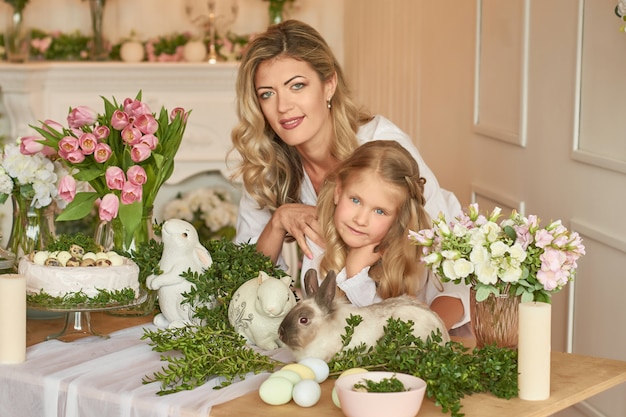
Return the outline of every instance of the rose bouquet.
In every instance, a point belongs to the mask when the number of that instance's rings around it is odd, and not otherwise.
[[[122,233],[115,233],[115,247],[119,249],[129,249],[137,232],[142,230],[142,220],[150,216],[159,189],[171,175],[174,169],[174,158],[179,148],[187,122],[188,112],[181,108],[174,108],[170,114],[164,107],[156,116],[142,100],[140,91],[135,99],[127,98],[121,104],[104,98],[104,114],[99,114],[84,105],[71,109],[67,118],[68,128],[50,120],[44,121],[41,127],[31,126],[42,136],[23,138],[22,153],[31,154],[44,150],[56,152],[72,173],[63,177],[59,184],[58,195],[69,203],[56,220],[61,221],[81,219],[90,213],[95,203],[99,202],[98,214],[101,220],[121,225]],[[77,181],[87,182],[92,190],[77,192]]]
[[[177,218],[185,220],[191,223],[197,230],[201,241],[224,237],[231,240],[235,237],[235,225],[237,213],[237,205],[233,203],[231,195],[225,188],[217,187],[206,187],[187,192],[170,201],[164,206],[163,213],[164,221],[173,218]]]
[[[480,214],[478,204],[471,204],[468,212],[459,216],[452,222],[448,223],[442,214],[434,223],[434,228],[409,232],[409,239],[416,244],[423,247],[422,261],[445,282],[464,283],[473,287],[476,292],[476,301],[483,301],[491,294],[498,295],[506,293],[521,297],[522,302],[533,301],[550,302],[550,295],[560,290],[570,281],[574,279],[579,257],[586,253],[579,234],[568,231],[560,221],[554,221],[543,229],[539,225],[539,219],[533,215],[525,217],[514,211],[509,218],[497,223],[502,209],[496,208],[487,216]]]

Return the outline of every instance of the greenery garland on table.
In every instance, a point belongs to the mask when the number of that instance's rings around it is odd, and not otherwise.
[[[252,244],[237,245],[222,238],[204,243],[213,258],[213,265],[202,274],[182,274],[197,287],[186,296],[186,300],[196,306],[196,316],[204,321],[205,325],[171,329],[145,330],[142,339],[149,339],[153,350],[163,353],[161,357],[167,364],[158,372],[143,378],[145,384],[156,382],[161,384],[159,396],[199,387],[215,376],[222,378],[215,389],[227,386],[251,373],[271,372],[285,364],[247,347],[245,339],[236,333],[228,322],[227,311],[232,294],[239,286],[262,270],[274,277],[284,276],[285,272],[279,269],[266,257],[258,253]],[[501,398],[511,398],[517,395],[517,351],[490,346],[470,351],[457,341],[441,345],[441,334],[433,334],[425,341],[412,335],[412,322],[390,319],[387,324],[385,334],[374,347],[359,346],[339,353],[329,363],[332,376],[337,376],[343,371],[354,367],[408,373],[423,378],[427,383],[427,397],[433,398],[444,414],[449,411],[452,417],[461,417],[461,398],[472,393],[489,392]],[[163,247],[152,241],[130,255],[142,269],[157,270]],[[348,345],[356,327],[361,323],[361,316],[350,316],[342,338],[344,346]],[[216,308],[197,307],[216,301]]]

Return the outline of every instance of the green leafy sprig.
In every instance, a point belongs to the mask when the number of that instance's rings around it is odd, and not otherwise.
[[[451,341],[442,345],[441,333],[433,333],[425,341],[412,334],[413,322],[390,318],[387,323],[383,337],[377,341],[376,345],[368,348],[364,344],[338,353],[329,363],[332,376],[337,376],[345,370],[356,367],[410,374],[424,379],[427,384],[426,396],[434,399],[436,405],[441,407],[443,412],[450,412],[453,417],[461,417],[461,399],[466,395],[483,392],[490,392],[500,398],[512,398],[518,394],[517,377],[517,351],[490,346],[482,348],[476,348],[470,352],[460,343]],[[346,334],[353,333],[354,327],[360,323],[360,317],[351,316],[347,319]],[[343,342],[345,347],[349,341],[347,337]]]
[[[384,378],[379,381],[374,381],[365,377],[361,381],[354,384],[354,389],[359,391],[363,391],[375,393],[380,393],[403,392],[407,390],[402,382],[394,375],[390,378]]]
[[[90,298],[84,291],[67,293],[62,296],[52,296],[44,292],[33,294],[27,294],[27,303],[42,307],[53,307],[57,309],[62,309],[66,308],[69,310],[84,307],[96,308],[97,307],[112,307],[118,305],[127,305],[134,301],[136,297],[135,291],[127,287],[126,289],[110,291],[108,290],[98,289],[98,294]]]
[[[221,379],[216,388],[221,388],[250,373],[271,372],[278,366],[283,364],[250,349],[245,340],[230,325],[228,319],[228,306],[233,294],[240,285],[264,271],[270,276],[279,277],[285,276],[285,272],[273,264],[270,259],[258,252],[254,244],[244,244],[238,245],[226,239],[209,241],[203,243],[212,256],[213,262],[212,266],[201,274],[188,272],[181,274],[196,286],[188,294],[184,294],[185,301],[194,307],[196,317],[203,324],[199,326],[189,326],[178,329],[159,329],[155,331],[145,330],[142,339],[149,339],[154,351],[166,353],[160,357],[167,363],[162,370],[144,378],[143,383],[160,382],[161,388],[158,394],[163,395],[196,388],[218,375]],[[154,268],[153,259],[158,263],[162,253],[162,246],[142,244],[131,256],[141,268]]]

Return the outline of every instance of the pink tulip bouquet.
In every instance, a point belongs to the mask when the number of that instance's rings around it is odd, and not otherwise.
[[[551,294],[560,290],[570,281],[574,279],[579,257],[585,254],[585,249],[578,233],[568,231],[558,219],[544,228],[539,227],[539,219],[533,215],[525,217],[514,211],[509,218],[497,222],[501,214],[501,208],[496,208],[488,215],[479,214],[478,204],[472,204],[467,211],[448,224],[443,215],[434,221],[434,228],[410,232],[409,239],[415,244],[423,247],[422,261],[445,282],[464,283],[473,287],[476,292],[476,301],[484,301],[491,294],[499,295],[506,293],[521,297],[522,302],[531,301],[550,302]]]
[[[22,137],[21,152],[27,154],[55,152],[67,166],[71,174],[61,178],[57,192],[68,204],[58,217],[59,221],[77,220],[89,215],[95,203],[99,203],[98,213],[101,220],[121,223],[123,230],[123,248],[129,248],[137,230],[141,227],[142,218],[149,216],[159,189],[171,175],[174,169],[174,158],[179,148],[187,122],[188,112],[181,108],[174,108],[170,114],[164,107],[156,116],[142,100],[140,91],[135,99],[127,98],[121,104],[104,98],[104,114],[100,114],[86,106],[71,108],[67,118],[68,128],[52,120],[43,121],[42,126],[32,126],[41,136]],[[88,182],[91,189],[87,191],[77,191],[77,182]]]

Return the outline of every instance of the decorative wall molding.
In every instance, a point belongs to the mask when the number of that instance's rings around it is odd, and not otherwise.
[[[502,212],[515,210],[522,215],[525,215],[525,202],[522,200],[515,199],[503,193],[498,192],[486,186],[472,183],[471,188],[471,203],[479,203],[481,197],[491,201],[504,210]]]
[[[607,54],[614,56],[613,51],[621,49],[623,42],[623,34],[616,28],[611,28],[609,32],[604,31],[606,24],[597,16],[604,17],[606,6],[605,2],[594,2],[578,0],[578,16],[576,70],[576,84],[575,88],[573,140],[571,158],[577,161],[609,170],[626,174],[626,147],[623,140],[624,123],[623,112],[626,107],[623,103],[623,92],[612,83],[613,75],[621,77],[622,65],[606,65]],[[615,48],[610,46],[615,42]]]
[[[480,134],[525,148],[527,139],[527,103],[530,0],[513,0],[506,2],[495,0],[478,0],[477,5],[477,17],[474,112],[474,131]]]

